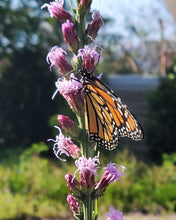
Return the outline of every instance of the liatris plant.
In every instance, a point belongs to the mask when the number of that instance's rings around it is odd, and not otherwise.
[[[110,183],[118,181],[120,177],[124,175],[125,167],[111,162],[104,168],[105,170],[102,177],[98,178],[97,171],[100,167],[99,152],[97,154],[97,147],[95,142],[90,141],[85,130],[84,111],[84,99],[82,93],[83,86],[79,79],[79,70],[82,68],[86,68],[88,72],[93,72],[99,61],[102,49],[100,47],[100,51],[98,54],[98,47],[96,44],[92,49],[89,44],[93,41],[95,44],[95,39],[100,28],[103,23],[102,17],[98,11],[93,11],[92,20],[86,27],[86,16],[90,11],[92,0],[76,0],[76,8],[72,7],[71,2],[69,2],[71,7],[72,15],[63,8],[64,0],[54,0],[56,1],[44,4],[41,9],[47,7],[51,17],[54,17],[62,23],[62,27],[61,27],[65,42],[69,50],[72,54],[72,59],[70,63],[67,60],[67,52],[60,47],[54,46],[48,54],[47,59],[51,72],[53,66],[57,67],[63,76],[56,81],[56,91],[53,96],[53,99],[58,92],[65,98],[73,112],[77,115],[77,122],[71,120],[68,116],[62,115],[58,115],[58,122],[61,127],[55,126],[58,130],[59,133],[56,137],[56,139],[49,139],[54,142],[53,151],[57,158],[63,161],[66,161],[65,157],[72,157],[75,161],[77,169],[73,175],[67,173],[65,177],[70,193],[67,197],[67,201],[73,214],[76,219],[93,220],[98,219],[97,201],[99,197],[103,195]],[[111,207],[109,212],[107,214],[109,220],[122,220],[123,216],[121,212],[115,210]],[[63,158],[62,154],[67,155]],[[89,120],[94,120],[90,118]]]

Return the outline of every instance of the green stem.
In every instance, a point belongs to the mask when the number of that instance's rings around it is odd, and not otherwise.
[[[84,117],[77,116],[79,124],[80,129],[82,133],[81,132],[80,143],[82,153],[86,158],[93,157],[95,153],[96,149],[90,145],[92,145],[92,144],[89,140],[86,133],[85,128],[85,124]],[[80,1],[81,0],[75,0],[76,4],[76,19],[75,28],[76,26],[78,36],[80,40],[80,48],[82,48],[87,44],[86,40],[85,31],[85,16],[87,15],[81,15],[78,9],[78,8]],[[83,202],[83,206],[84,220],[94,220],[97,218],[95,218],[97,211],[95,200],[92,199],[92,195],[86,194]],[[82,64],[80,63],[78,63],[77,67],[80,67],[78,66]]]
[[[78,5],[79,7],[80,0],[76,0],[76,19],[78,26],[78,33],[80,41],[80,48],[83,48],[85,45],[86,44],[85,39],[85,15],[81,15],[78,10]]]
[[[98,204],[98,199],[97,199],[93,201],[93,206],[94,214],[94,218],[93,219],[97,220],[98,218],[98,206],[97,208]]]
[[[80,1],[78,0],[76,0],[76,19],[79,24],[80,22],[80,15],[78,11],[78,9]]]
[[[85,39],[85,33],[84,35],[85,31],[85,18],[82,18],[80,24],[80,31],[79,35],[80,41],[80,46],[82,49],[85,45],[86,44]]]
[[[88,140],[87,135],[85,131],[85,125],[84,118],[83,118],[79,116],[77,116],[78,122],[79,122],[79,126],[81,130],[82,131],[81,136],[80,144],[82,153],[86,158],[90,157],[90,155],[89,150],[90,150],[88,146]]]
[[[76,5],[77,15],[78,13],[78,8],[80,1],[81,0],[76,0]]]
[[[69,5],[72,11],[73,12],[74,12],[73,9],[72,5],[71,0],[69,0]]]
[[[92,215],[93,212],[92,207],[92,201],[91,196],[87,196],[85,201],[83,205],[84,215],[84,220],[93,220]]]

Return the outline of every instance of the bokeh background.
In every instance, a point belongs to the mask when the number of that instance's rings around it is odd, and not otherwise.
[[[92,9],[100,10],[105,23],[99,32],[97,43],[103,47],[103,54],[99,64],[96,69],[97,74],[103,71],[103,79],[126,103],[141,123],[145,134],[145,139],[139,142],[135,142],[126,138],[121,139],[119,147],[113,152],[102,151],[101,160],[104,165],[110,161],[126,166],[126,174],[121,182],[113,184],[107,189],[103,199],[99,199],[100,215],[104,215],[111,205],[127,214],[126,219],[175,219],[176,203],[176,12],[176,0],[141,0],[117,0],[112,1],[98,0],[93,0]],[[36,0],[0,0],[0,148],[0,219],[71,219],[66,202],[68,191],[64,177],[67,172],[74,173],[75,168],[71,159],[64,163],[55,158],[52,149],[52,143],[48,143],[47,139],[54,138],[57,133],[52,126],[57,125],[57,114],[65,114],[75,119],[65,100],[59,94],[54,100],[50,100],[55,90],[55,81],[60,75],[55,69],[51,73],[45,59],[48,52],[55,44],[66,48],[64,44],[59,21],[49,17],[47,10],[40,10],[42,4],[50,1]],[[65,1],[64,8],[69,9],[68,1]],[[91,13],[87,17],[87,23],[91,18]]]

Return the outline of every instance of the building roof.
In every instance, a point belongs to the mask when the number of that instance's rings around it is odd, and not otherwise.
[[[107,82],[110,87],[114,90],[139,90],[143,91],[148,90],[152,90],[156,88],[158,84],[158,78],[153,76],[146,76],[130,74],[110,74],[107,79]]]

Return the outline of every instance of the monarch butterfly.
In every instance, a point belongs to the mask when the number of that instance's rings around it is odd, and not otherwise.
[[[90,139],[96,141],[98,145],[105,148],[109,150],[113,150],[117,146],[119,142],[119,137],[123,137],[127,136],[135,140],[141,140],[144,136],[143,130],[133,114],[129,112],[127,106],[123,103],[119,97],[117,97],[113,91],[99,79],[95,77],[84,68],[80,70],[81,76],[81,82],[83,86],[84,101],[85,121],[85,125],[86,129],[89,133]]]

